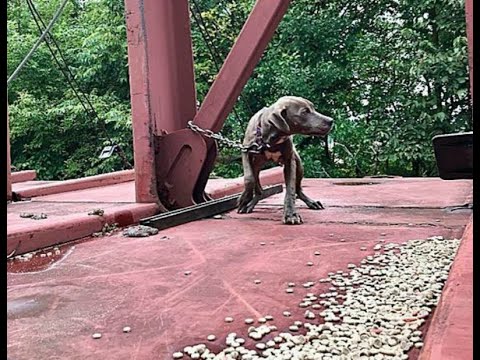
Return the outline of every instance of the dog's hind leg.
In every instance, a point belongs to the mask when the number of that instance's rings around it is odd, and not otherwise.
[[[310,209],[319,210],[324,209],[324,207],[320,201],[316,201],[307,196],[303,191],[301,184],[301,182],[304,176],[304,170],[302,162],[296,150],[294,150],[294,156],[296,164],[296,194],[300,200],[302,200]]]

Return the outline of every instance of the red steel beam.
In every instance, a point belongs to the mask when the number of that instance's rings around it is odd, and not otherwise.
[[[217,77],[205,98],[194,120],[198,126],[209,129],[215,132],[220,131],[228,114],[232,109],[237,99],[263,53],[288,7],[290,0],[258,0],[242,29],[237,40],[229,53]]]
[[[473,105],[473,0],[466,0],[465,6],[466,18],[466,27],[468,44],[469,62],[470,84],[471,102]]]
[[[11,200],[12,198],[12,185],[11,166],[10,143],[9,128],[9,120],[8,105],[8,101],[7,103],[7,162],[6,160],[7,166],[7,200]]]
[[[134,143],[136,198],[137,202],[159,202],[156,187],[154,136],[186,128],[188,122],[196,115],[196,97],[190,29],[188,0],[125,0],[129,65],[130,86]]]

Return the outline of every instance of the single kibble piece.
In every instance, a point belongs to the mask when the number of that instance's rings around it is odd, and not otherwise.
[[[94,333],[92,336],[93,339],[100,339],[102,336],[102,334],[100,333]]]
[[[260,284],[261,282],[261,280],[257,279],[255,279],[254,282],[256,284]]]
[[[126,325],[123,329],[124,334],[125,333],[127,333],[131,332],[131,327],[127,326]]]
[[[234,321],[233,317],[225,317],[225,322],[230,323]]]
[[[177,352],[173,353],[173,358],[176,359],[181,359],[183,357],[183,353],[181,352]]]
[[[255,321],[251,318],[248,318],[244,320],[245,324],[253,324],[254,322]]]
[[[212,334],[211,334],[207,336],[207,340],[210,341],[214,341],[216,338],[216,336]]]

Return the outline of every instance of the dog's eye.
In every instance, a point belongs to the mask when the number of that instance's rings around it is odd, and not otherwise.
[[[307,114],[311,112],[310,109],[306,108],[305,107],[302,111],[302,114]]]

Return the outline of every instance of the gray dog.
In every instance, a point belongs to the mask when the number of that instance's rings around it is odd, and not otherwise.
[[[238,213],[251,213],[259,200],[262,189],[259,180],[259,173],[263,165],[270,160],[284,165],[284,175],[286,190],[283,223],[288,224],[299,224],[303,222],[295,207],[296,194],[310,209],[323,209],[321,202],[313,200],[302,191],[301,183],[304,173],[302,162],[294,146],[292,139],[293,134],[325,136],[331,131],[333,119],[316,112],[311,102],[300,97],[286,96],[280,98],[272,106],[264,108],[256,113],[250,120],[247,127],[243,144],[253,150],[242,154],[245,188],[238,202]]]

